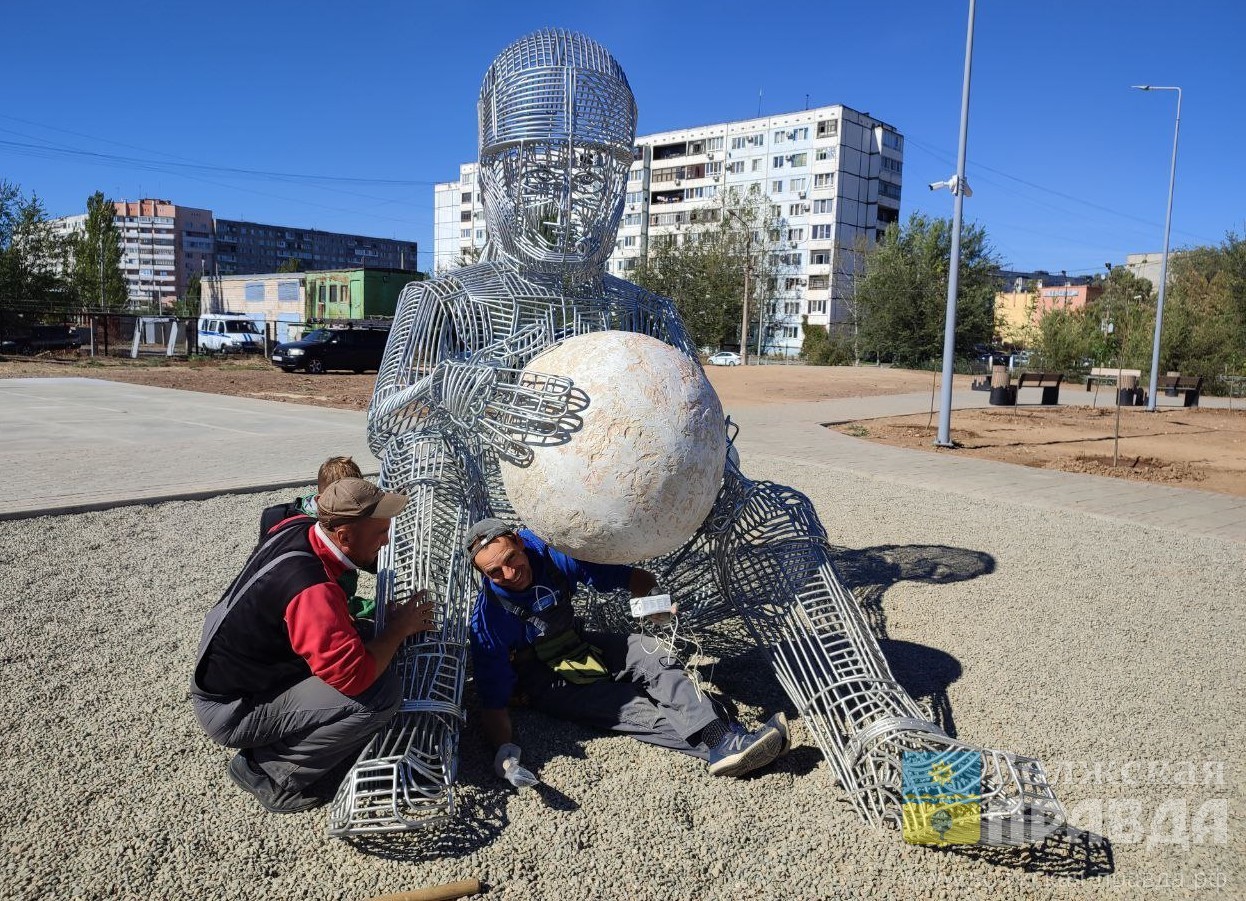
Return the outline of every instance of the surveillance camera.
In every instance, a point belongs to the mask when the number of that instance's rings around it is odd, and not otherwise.
[[[936,182],[929,183],[929,189],[933,191],[947,186],[945,181],[940,181]]]

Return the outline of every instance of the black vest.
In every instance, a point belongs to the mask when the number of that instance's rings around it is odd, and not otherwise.
[[[312,675],[307,662],[292,649],[284,617],[289,603],[297,594],[317,584],[332,583],[310,543],[309,532],[314,522],[310,517],[295,518],[255,549],[238,578],[208,615],[204,630],[204,644],[195,671],[193,688],[203,694],[232,698],[278,693]]]

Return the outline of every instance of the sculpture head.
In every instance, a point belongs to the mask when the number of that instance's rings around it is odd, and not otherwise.
[[[490,239],[504,255],[543,271],[599,270],[611,252],[624,200],[627,173],[632,161],[637,107],[622,68],[603,47],[582,35],[547,28],[521,38],[503,50],[491,64],[483,80],[478,107],[480,142],[479,180]]]

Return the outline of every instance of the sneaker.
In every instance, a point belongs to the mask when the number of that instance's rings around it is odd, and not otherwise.
[[[237,786],[255,797],[265,810],[272,813],[299,813],[325,804],[332,799],[310,795],[281,788],[252,762],[245,751],[241,751],[231,759],[228,768],[228,775]]]
[[[733,729],[709,754],[708,768],[710,775],[740,777],[770,763],[779,755],[783,740],[779,730],[766,724],[751,734]]]
[[[791,747],[791,743],[789,729],[785,714],[781,711],[773,715],[764,725],[776,729],[782,737],[782,745],[780,750],[778,756],[781,757],[787,754]]]

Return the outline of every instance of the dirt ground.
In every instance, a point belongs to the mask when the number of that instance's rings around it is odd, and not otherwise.
[[[86,360],[66,355],[58,359],[46,355],[33,361],[0,360],[0,377],[90,377],[131,383],[315,405],[366,410],[376,375],[284,373],[264,361],[202,361],[165,363],[161,358],[150,362],[107,359]],[[873,367],[818,367],[774,365],[759,367],[707,367],[709,378],[725,405],[740,405],[811,401],[843,397],[871,396],[931,390],[933,373]],[[957,376],[957,388],[968,388],[971,378]]]
[[[960,447],[947,451],[932,446],[937,427],[927,414],[871,420],[838,425],[834,428],[846,434],[902,447],[984,458],[1030,466],[1156,482],[1246,496],[1246,411],[1199,408],[1167,408],[1161,407],[1153,414],[1139,408],[1122,408],[1114,466],[1115,407],[994,408],[954,411],[952,418],[952,438]]]
[[[1113,467],[1114,408],[1057,407],[1053,408],[1001,408],[955,411],[952,437],[963,446],[952,452],[933,448],[934,425],[926,414],[839,425],[839,432],[914,449],[983,457],[1012,463],[1152,481],[1246,496],[1246,412],[1177,408],[1150,415],[1137,408],[1122,410],[1118,461]],[[285,373],[262,361],[219,361],[166,362],[162,359],[133,361],[45,355],[36,360],[0,360],[0,378],[72,376],[358,410],[366,409],[376,375]],[[827,399],[931,391],[936,382],[933,373],[874,367],[813,367],[774,365],[758,367],[706,367],[711,382],[727,406],[815,401]],[[971,378],[957,376],[956,388],[968,388]]]

